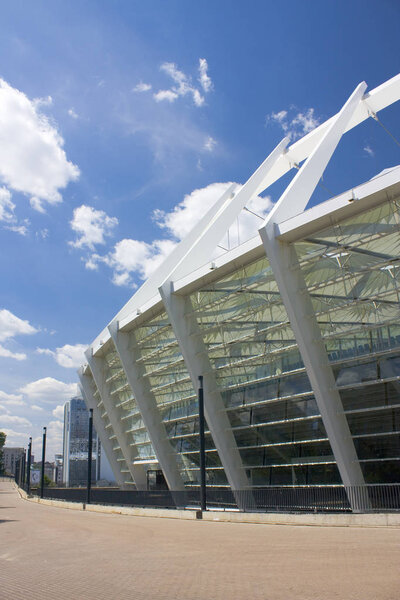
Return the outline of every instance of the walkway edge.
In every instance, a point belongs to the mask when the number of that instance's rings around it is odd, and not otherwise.
[[[228,511],[211,511],[202,512],[202,521],[259,524],[284,525],[299,526],[350,527],[389,527],[400,528],[400,513],[334,514],[324,514],[320,513],[312,514],[270,513],[247,513]],[[166,518],[189,520],[199,520],[199,511],[191,510],[131,507],[112,505],[104,505],[94,504],[86,505],[82,503],[48,499],[42,499],[35,496],[28,497],[24,490],[17,488],[21,498],[36,503],[60,508],[107,514],[118,514],[132,516]]]

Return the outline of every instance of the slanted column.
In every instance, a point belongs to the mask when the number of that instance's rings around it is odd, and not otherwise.
[[[311,300],[293,245],[283,243],[268,235],[271,231],[264,230],[261,234],[270,264],[272,269],[298,345],[330,443],[344,486],[364,486],[364,480],[339,393],[336,387],[335,380],[324,343]]]
[[[138,490],[143,490],[147,489],[147,479],[146,472],[143,465],[133,463],[136,457],[133,452],[132,448],[127,442],[126,435],[121,426],[120,420],[116,414],[112,399],[107,386],[104,375],[104,359],[93,356],[91,348],[85,354],[95,382],[104,405],[107,412],[108,416],[122,453],[132,477]]]
[[[123,367],[127,379],[132,390],[144,424],[146,428],[156,456],[170,490],[176,491],[185,489],[177,462],[177,455],[168,438],[166,430],[161,418],[157,403],[147,378],[144,377],[145,371],[143,365],[135,361],[140,355],[134,332],[125,333],[118,330],[118,322],[114,321],[108,328]]]
[[[170,282],[166,282],[160,289],[160,293],[191,378],[194,390],[198,389],[198,376],[203,375],[204,391],[204,402],[205,416],[217,450],[232,490],[241,490],[250,488],[249,483],[242,464],[242,460],[235,440],[211,363],[196,319],[190,315],[191,309],[189,298],[172,293]]]
[[[92,408],[95,428],[99,439],[104,449],[117,483],[120,488],[126,488],[124,474],[121,470],[121,464],[117,461],[109,438],[102,419],[99,413],[96,400],[94,396],[94,391],[93,379],[84,373],[81,368],[78,372],[81,385],[80,385],[83,398],[88,409]]]
[[[273,208],[259,231],[266,253],[272,269],[295,336],[336,461],[344,486],[361,486],[365,485],[363,476],[342,404],[309,293],[293,245],[285,243],[276,237],[276,229],[275,225],[306,209],[307,204],[343,134],[351,118],[362,101],[366,87],[366,83],[361,83],[354,91],[337,115],[332,119],[323,136]],[[362,496],[350,494],[349,497],[353,510],[360,510],[368,504]]]

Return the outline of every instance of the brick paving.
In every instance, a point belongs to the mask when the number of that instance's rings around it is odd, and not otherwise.
[[[243,524],[193,521],[82,512],[36,504],[21,499],[11,483],[0,482],[0,600],[126,600],[334,600],[400,600],[400,528],[315,527]]]

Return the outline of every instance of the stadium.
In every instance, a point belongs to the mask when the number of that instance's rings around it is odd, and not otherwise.
[[[387,169],[363,183],[311,208],[306,207],[343,135],[400,98],[400,74],[368,93],[362,82],[337,114],[295,143],[284,138],[242,187],[232,184],[98,336],[86,351],[87,362],[79,371],[82,393],[88,408],[93,408],[95,426],[120,488],[146,490],[153,476],[174,491],[199,488],[199,441],[198,394],[199,376],[203,376],[206,424],[206,481],[208,489],[259,490],[274,486],[359,486],[400,484],[400,166]],[[259,235],[216,256],[215,251],[229,228],[253,197],[265,192],[290,171],[296,173],[260,226]]]

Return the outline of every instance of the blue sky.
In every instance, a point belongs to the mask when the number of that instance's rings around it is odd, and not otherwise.
[[[61,449],[62,404],[74,393],[82,347],[91,342],[167,252],[226,187],[227,182],[243,183],[287,132],[294,140],[337,112],[359,82],[365,80],[370,90],[400,72],[400,5],[397,0],[308,1],[304,2],[240,1],[71,1],[3,2],[0,26],[0,292],[0,429],[8,433],[8,445],[26,445],[30,433],[34,438],[34,453],[39,455],[41,426],[49,426],[49,457]],[[325,175],[326,186],[336,194],[399,162],[399,149],[372,119],[345,136]],[[396,104],[379,114],[383,123],[400,138],[400,107]],[[279,196],[282,183],[268,191],[269,197],[254,199],[253,208],[264,215]],[[241,239],[257,231],[257,224],[247,215],[241,220]],[[327,198],[327,193],[319,189],[313,203]]]

